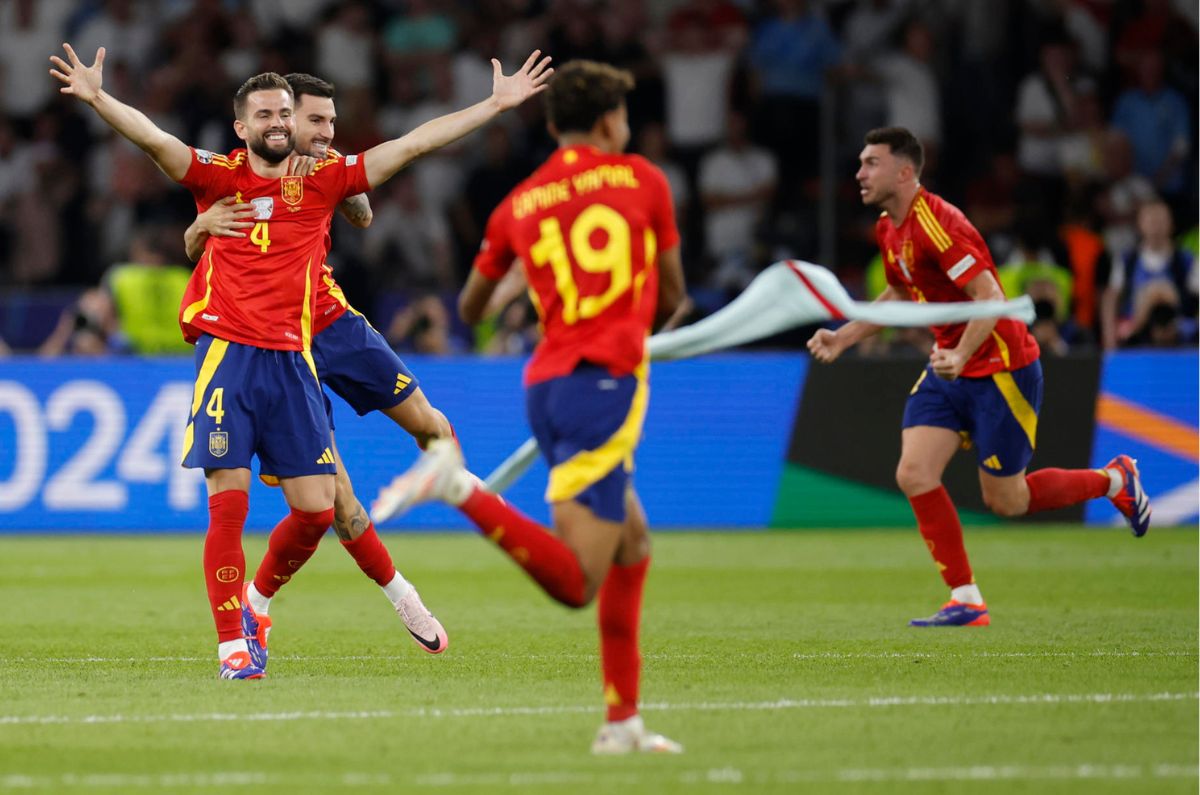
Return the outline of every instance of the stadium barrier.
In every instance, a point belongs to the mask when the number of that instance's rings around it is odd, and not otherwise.
[[[911,515],[890,479],[898,452],[898,423],[903,401],[922,364],[918,361],[851,360],[810,370],[808,357],[798,354],[758,353],[720,355],[654,366],[651,406],[638,458],[637,485],[653,525],[664,528],[732,528],[911,525]],[[191,403],[193,369],[189,359],[38,359],[18,357],[0,361],[0,533],[200,531],[206,526],[206,504],[201,474],[178,467],[184,422]],[[1194,522],[1197,508],[1196,353],[1156,354],[1123,353],[1104,361],[1089,359],[1047,360],[1047,397],[1034,466],[1101,466],[1117,450],[1139,456],[1158,521]],[[431,400],[454,421],[472,468],[485,474],[528,436],[520,382],[522,362],[508,359],[430,359],[408,358]],[[412,440],[380,414],[359,418],[335,397],[336,439],[363,502],[418,455]],[[971,520],[984,521],[970,456],[957,456],[948,483]],[[385,530],[465,528],[460,515],[439,506],[422,506]],[[506,496],[544,521],[545,467],[539,462]],[[255,483],[248,527],[268,530],[286,510],[280,492]],[[1103,501],[1090,504],[1082,516],[1094,524],[1113,521],[1113,511]]]

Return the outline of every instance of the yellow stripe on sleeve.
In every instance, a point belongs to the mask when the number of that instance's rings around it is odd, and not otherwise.
[[[918,219],[921,223],[922,227],[938,249],[939,253],[944,251],[951,247],[953,241],[940,224],[923,198],[918,196],[914,205]]]

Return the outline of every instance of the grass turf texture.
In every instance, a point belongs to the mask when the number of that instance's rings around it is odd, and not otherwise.
[[[0,789],[71,791],[226,791],[641,792],[1196,792],[1197,782],[1197,536],[1194,530],[1156,530],[1138,542],[1120,530],[1006,528],[968,531],[968,544],[995,623],[986,629],[909,630],[906,619],[935,610],[945,593],[916,533],[859,531],[752,534],[660,534],[646,594],[643,689],[646,724],[688,746],[682,757],[593,758],[587,748],[602,718],[593,609],[573,613],[551,603],[502,555],[475,536],[384,536],[394,557],[450,632],[451,648],[436,658],[413,645],[384,598],[329,537],[306,569],[275,599],[270,678],[261,682],[218,681],[212,629],[199,569],[200,537],[11,537],[0,540]],[[266,537],[249,536],[248,561],[258,562]]]

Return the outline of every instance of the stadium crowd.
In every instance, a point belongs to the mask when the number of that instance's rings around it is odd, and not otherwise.
[[[99,45],[107,46],[105,88],[190,144],[223,153],[236,147],[229,98],[244,78],[259,71],[309,71],[337,85],[337,150],[356,152],[488,95],[493,55],[510,66],[540,47],[561,64],[575,57],[606,61],[632,70],[640,83],[629,104],[635,149],[667,172],[679,211],[694,314],[715,310],[770,262],[789,256],[818,261],[821,201],[832,202],[837,224],[831,266],[852,290],[870,298],[884,286],[871,232],[875,213],[861,206],[853,176],[863,131],[882,124],[907,126],[927,147],[924,183],[962,208],[987,238],[1007,291],[1032,294],[1039,310],[1034,332],[1048,355],[1086,347],[1195,345],[1197,326],[1197,5],[1190,0],[408,0],[0,0],[0,348],[43,352],[182,351],[168,295],[187,279],[182,236],[196,209],[142,154],[58,94],[45,59],[69,39],[89,63]],[[336,221],[330,263],[349,297],[400,350],[437,354],[475,349],[491,353],[526,354],[537,339],[533,311],[522,299],[499,314],[486,329],[465,329],[446,306],[470,266],[489,212],[552,148],[538,103],[530,103],[459,144],[425,158],[370,197],[376,217],[364,232]],[[928,346],[922,334],[903,334],[883,344]]]

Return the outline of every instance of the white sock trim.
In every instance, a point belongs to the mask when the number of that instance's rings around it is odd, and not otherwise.
[[[951,594],[951,599],[960,603],[967,604],[984,604],[983,598],[977,584],[973,583],[966,585],[957,587],[952,589]]]
[[[271,598],[262,595],[257,589],[252,581],[247,588],[247,597],[254,612],[261,615],[268,615]]]
[[[409,595],[413,591],[413,587],[403,576],[397,569],[395,576],[387,585],[381,586],[382,591],[396,609],[398,609],[400,601]]]
[[[1122,471],[1114,466],[1103,470],[1109,475],[1110,482],[1107,494],[1108,498],[1113,498],[1117,496],[1124,486],[1124,479]]]
[[[234,640],[222,642],[218,644],[218,660],[223,661],[233,654],[239,652],[248,652],[248,648],[244,638],[240,638]]]

